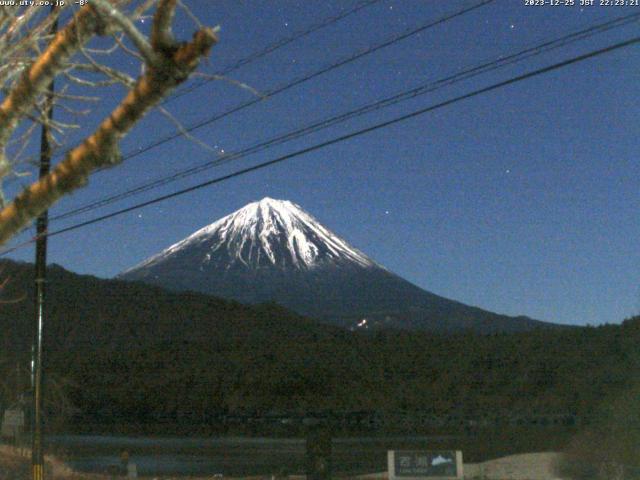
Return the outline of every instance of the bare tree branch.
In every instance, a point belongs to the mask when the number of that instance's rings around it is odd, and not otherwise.
[[[189,140],[193,142],[208,151],[214,153],[218,156],[219,152],[215,148],[202,141],[190,133],[174,115],[165,108],[161,106],[157,106],[158,110],[167,118],[174,124],[180,134]]]
[[[0,212],[0,244],[5,242],[62,196],[86,184],[89,174],[100,167],[111,166],[120,162],[118,143],[145,114],[179,84],[186,80],[217,40],[213,29],[204,28],[196,32],[192,41],[182,45],[173,41],[168,45],[163,43],[171,35],[166,26],[167,12],[157,13],[153,20],[160,23],[162,41],[151,43],[159,48],[154,50],[159,62],[149,66],[120,104],[101,124],[96,131],[81,144],[68,153],[64,160],[55,167],[51,173],[28,187]],[[27,80],[30,86],[60,71],[64,62],[68,61],[70,49],[78,51],[82,36],[67,27],[56,38],[44,54],[45,58],[37,68],[31,67]],[[106,26],[97,24],[96,16],[86,9],[82,20],[74,19],[75,26],[86,34]],[[0,146],[6,143],[4,128],[14,129],[18,115],[10,111],[3,112],[0,106]],[[158,9],[163,10],[176,2],[172,0],[161,1]],[[32,88],[23,89],[33,98]],[[24,101],[21,108],[25,108],[30,104]],[[15,88],[10,97],[14,96]]]
[[[160,51],[169,48],[175,44],[171,28],[172,21],[175,14],[176,0],[160,0],[154,18],[151,36],[151,41],[154,49]]]
[[[108,0],[92,0],[92,6],[101,13],[100,14],[109,18],[114,23],[130,38],[134,45],[139,51],[147,64],[156,66],[159,62],[159,59],[156,53],[149,43],[144,35],[134,26],[132,21],[115,7]]]
[[[58,33],[45,51],[22,75],[20,79],[0,106],[0,179],[7,174],[10,167],[4,153],[5,146],[18,125],[19,121],[34,104],[37,97],[42,94],[56,75],[62,70],[64,65],[83,43],[100,30],[105,31],[107,28],[97,16],[91,6],[87,5],[80,10],[64,29]]]

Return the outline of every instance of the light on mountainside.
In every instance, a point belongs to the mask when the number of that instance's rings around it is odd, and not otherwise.
[[[350,329],[400,328],[450,332],[469,329],[484,332],[525,330],[549,324],[525,318],[512,318],[465,305],[439,296],[424,290],[391,272],[321,224],[318,220],[291,201],[267,198],[251,203],[203,228],[121,274],[121,279],[137,280],[179,291],[196,291],[248,303],[274,302],[307,316]]]

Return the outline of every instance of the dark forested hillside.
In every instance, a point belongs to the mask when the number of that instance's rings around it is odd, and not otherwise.
[[[438,333],[458,333],[462,331],[485,333],[530,331],[539,328],[557,328],[558,325],[521,316],[513,317],[491,312],[428,292],[384,268],[323,226],[312,216],[295,203],[267,198],[254,202],[205,227],[121,274],[118,278],[142,282],[176,291],[195,291],[249,304],[274,302],[302,315],[345,328],[356,329],[378,329],[389,328]]]
[[[173,293],[145,285],[77,275],[55,266],[50,269],[49,316],[46,326],[46,366],[50,379],[58,383],[76,409],[74,418],[113,424],[132,423],[177,422],[185,417],[201,423],[217,423],[222,415],[303,415],[332,412],[421,412],[440,415],[494,416],[539,413],[568,413],[583,417],[592,414],[601,400],[629,386],[639,370],[640,320],[629,320],[619,326],[545,330],[514,334],[438,336],[415,332],[382,331],[371,334],[355,333],[316,323],[274,305],[246,306],[200,294]],[[1,271],[6,280],[0,313],[2,360],[5,398],[15,393],[15,380],[11,376],[17,360],[27,365],[32,304],[31,265],[3,262]]]

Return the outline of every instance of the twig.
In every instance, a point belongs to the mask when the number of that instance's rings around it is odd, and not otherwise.
[[[176,127],[181,135],[200,146],[206,150],[219,155],[219,153],[216,149],[189,133],[186,129],[177,118],[171,114],[168,110],[161,106],[158,106],[158,108],[162,114],[170,120]]]
[[[91,5],[101,14],[112,20],[130,39],[136,47],[142,56],[149,65],[159,66],[159,57],[149,43],[146,38],[135,26],[132,21],[109,2],[105,0],[92,0]]]

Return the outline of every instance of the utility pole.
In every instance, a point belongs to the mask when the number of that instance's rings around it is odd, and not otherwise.
[[[47,246],[48,210],[42,213],[37,219],[37,233],[35,267],[35,323],[32,353],[32,373],[33,407],[31,419],[32,435],[32,480],[44,480],[44,460],[42,440],[43,429],[43,336],[45,313]],[[40,165],[39,178],[43,178],[49,173],[52,155],[51,134],[49,121],[53,119],[54,87],[53,79],[47,89],[45,97],[44,110],[45,119],[42,125],[41,132]],[[58,23],[57,18],[55,18],[49,31],[52,36],[57,33]],[[51,6],[51,15],[55,14],[55,5]]]

